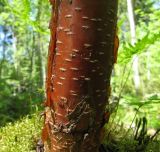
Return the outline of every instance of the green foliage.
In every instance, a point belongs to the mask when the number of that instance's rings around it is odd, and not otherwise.
[[[36,104],[39,105],[44,99],[44,90],[45,76],[46,70],[45,72],[46,65],[47,55],[49,36],[48,24],[50,15],[49,4],[47,0],[42,2],[39,0],[32,1],[28,0],[15,0],[13,1],[5,0],[0,2],[4,5],[0,5],[0,31],[3,30],[4,37],[0,38],[0,56],[0,106],[0,126],[5,124],[7,122],[11,122],[31,112],[32,112],[32,106]],[[10,37],[11,43],[8,43]]]
[[[110,123],[106,125],[106,134],[104,142],[107,152],[148,152],[150,151],[155,152],[159,149],[160,143],[160,136],[158,136],[158,134],[160,130],[156,130],[158,131],[151,135],[150,136],[147,132],[147,120],[145,117],[137,119],[135,120],[136,126],[134,128],[130,126],[129,128],[125,128],[127,127],[122,123],[118,123],[118,121],[115,123]],[[111,121],[113,118],[114,117],[111,117]]]
[[[112,90],[111,104],[112,112],[116,112],[116,117],[114,122],[119,121],[123,123],[127,126],[131,124],[133,120],[135,114],[139,117],[146,117],[148,121],[148,128],[159,128],[160,124],[159,122],[160,110],[159,90],[160,86],[159,76],[160,70],[159,61],[160,47],[159,42],[160,38],[159,23],[159,17],[160,13],[159,6],[160,6],[158,2],[154,0],[140,1],[139,0],[133,1],[134,5],[135,16],[136,24],[136,43],[133,45],[131,45],[131,37],[128,20],[126,14],[127,11],[126,1],[122,0],[119,5],[120,5],[119,19],[119,28],[120,46],[118,58],[118,65],[115,65],[114,74],[112,81]],[[134,77],[133,64],[134,60],[132,58],[136,56],[138,59],[138,67],[140,82],[140,86],[137,91],[134,85],[133,75]],[[116,110],[118,106],[118,111]],[[135,125],[135,122],[132,123]]]
[[[160,41],[159,20],[160,10],[158,9],[160,5],[157,1],[152,0],[142,1],[136,0],[134,9],[135,9],[136,31],[136,36],[137,42],[133,45],[131,45],[131,37],[130,32],[129,25],[126,14],[126,1],[120,2],[119,23],[119,28],[120,46],[118,59],[118,63],[119,64],[115,65],[114,72],[112,79],[112,95],[110,100],[110,104],[109,108],[112,113],[110,123],[107,128],[110,131],[107,131],[107,137],[105,141],[108,151],[118,152],[122,152],[126,151],[131,152],[147,152],[151,151],[156,152],[160,149],[160,138],[159,134],[160,122],[160,97],[159,93],[160,83],[159,78],[160,80],[159,72],[160,74],[159,58],[160,50],[159,39]],[[138,68],[140,80],[140,86],[138,90],[135,89],[133,78],[134,74],[133,67],[133,57],[138,57]],[[154,140],[151,139],[156,133],[156,136]],[[150,130],[154,131],[150,135]]]
[[[38,112],[34,114],[29,116],[29,115],[14,123],[15,124],[10,123],[8,124],[4,127],[0,128],[0,151],[3,152],[34,152],[36,144],[40,136],[41,128],[42,123],[39,117],[39,113]]]
[[[138,55],[138,54],[146,52],[148,48],[149,47],[160,40],[160,31],[158,32],[150,34],[148,32],[142,39],[138,40],[134,46],[129,43],[128,44],[124,44],[122,48],[120,48],[124,50],[125,51],[120,50],[119,57],[119,63],[124,63],[122,64],[126,63],[125,64],[129,62],[133,57],[134,55]]]
[[[4,21],[6,22],[1,22],[6,25],[10,25],[14,26],[23,31],[24,26],[25,27],[29,27],[31,28],[36,32],[38,32],[44,34],[49,34],[48,31],[47,29],[46,31],[46,27],[43,27],[40,22],[36,19],[37,12],[38,10],[36,9],[40,9],[38,5],[38,1],[37,0],[33,2],[28,0],[17,0],[11,1],[5,0],[4,6],[4,12],[0,15],[1,21],[4,17]],[[43,1],[46,3],[42,3],[44,7],[48,7],[47,3],[46,2],[48,1]],[[48,18],[46,15],[50,16],[49,15],[49,12],[46,11],[45,13],[46,13],[45,15],[43,14],[43,18],[44,16]],[[43,13],[43,9],[42,8],[42,13]],[[14,19],[14,23],[13,21]]]

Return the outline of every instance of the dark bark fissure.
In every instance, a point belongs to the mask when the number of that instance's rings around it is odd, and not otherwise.
[[[93,0],[65,0],[61,1],[57,0],[50,1],[53,6],[52,17],[50,25],[51,33],[51,39],[49,48],[48,69],[46,86],[47,88],[47,96],[45,116],[45,122],[42,134],[42,139],[45,146],[45,151],[54,152],[98,152],[102,139],[101,135],[102,129],[105,123],[104,121],[105,107],[108,102],[108,98],[110,94],[110,78],[114,60],[114,41],[116,29],[117,15],[117,0],[99,0],[101,1]]]

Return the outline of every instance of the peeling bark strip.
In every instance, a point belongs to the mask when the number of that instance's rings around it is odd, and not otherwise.
[[[108,98],[110,94],[110,78],[113,65],[116,60],[114,41],[116,32],[117,10],[118,0],[50,0],[53,8],[50,26],[51,32],[51,39],[49,48],[48,67],[48,72],[46,84],[47,90],[47,96],[45,116],[45,122],[42,134],[42,138],[47,152],[98,152],[101,141],[101,133],[103,129],[105,112],[105,107],[108,102]]]

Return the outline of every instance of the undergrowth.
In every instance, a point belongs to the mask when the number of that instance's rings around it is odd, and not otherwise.
[[[107,130],[104,144],[105,146],[106,152],[160,152],[160,140],[158,136],[158,133],[153,139],[153,134],[152,136],[148,136],[146,132],[146,122],[145,117],[141,119],[137,120],[137,124],[135,128],[133,129],[126,129],[125,126],[117,124],[110,123],[106,125],[106,130]],[[7,124],[5,127],[0,128],[0,152],[35,152],[36,144],[40,137],[40,133],[42,128],[42,121],[41,121],[39,116],[39,112],[36,113],[28,116],[27,116],[16,122]]]
[[[144,116],[143,118],[136,119],[135,124],[136,122],[136,126],[132,128],[133,127],[127,128],[121,124],[121,125],[113,123],[111,124],[110,122],[106,127],[106,131],[104,143],[106,151],[107,152],[160,152],[160,137],[159,135],[160,129],[154,130],[155,132],[149,135],[148,132],[147,124],[147,120]]]

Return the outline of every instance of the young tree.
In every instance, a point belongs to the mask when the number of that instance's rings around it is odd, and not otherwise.
[[[134,16],[134,10],[132,0],[127,0],[128,16],[130,26],[131,38],[131,44],[134,45],[136,41],[136,26]],[[139,59],[137,55],[136,54],[133,58],[133,78],[136,91],[137,94],[140,88],[140,82],[139,69],[138,67],[139,63]]]
[[[47,89],[47,96],[44,127],[42,133],[42,140],[45,146],[45,151],[56,152],[98,152],[100,144],[102,140],[101,136],[104,125],[106,121],[105,109],[110,93],[110,78],[113,65],[116,60],[116,55],[117,47],[114,42],[116,37],[116,44],[117,44],[116,29],[118,0],[62,0],[64,1],[56,0],[50,0],[53,8],[52,17],[50,24],[51,34],[51,39],[49,48],[48,67],[47,79],[46,83]]]

